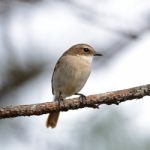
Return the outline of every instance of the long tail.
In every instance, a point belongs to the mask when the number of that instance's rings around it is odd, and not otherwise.
[[[60,112],[55,112],[50,114],[49,113],[46,123],[46,127],[49,128],[47,127],[55,128],[57,124]]]

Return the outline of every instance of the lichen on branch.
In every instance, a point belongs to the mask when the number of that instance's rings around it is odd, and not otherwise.
[[[25,116],[40,115],[48,113],[60,111],[64,111],[73,110],[86,107],[98,108],[99,105],[106,104],[108,105],[115,104],[119,105],[122,102],[124,102],[128,100],[140,99],[145,96],[150,96],[150,84],[145,85],[141,86],[125,89],[117,91],[108,92],[100,94],[90,95],[85,98],[87,99],[83,101],[83,103],[82,104],[79,98],[75,98],[69,99],[64,100],[64,103],[53,102],[37,103],[38,104],[22,105],[14,106],[0,107],[0,119],[17,117],[20,116]]]

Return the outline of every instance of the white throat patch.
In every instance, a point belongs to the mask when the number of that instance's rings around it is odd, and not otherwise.
[[[90,63],[92,63],[93,57],[94,56],[85,56],[81,55],[80,58],[85,60],[89,62]]]

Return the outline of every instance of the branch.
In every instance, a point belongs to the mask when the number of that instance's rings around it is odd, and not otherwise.
[[[26,105],[10,106],[4,107],[0,107],[0,119],[7,118],[22,116],[40,115],[53,112],[61,111],[65,111],[77,109],[81,108],[88,107],[98,108],[99,105],[104,104],[110,105],[113,104],[120,104],[120,103],[128,100],[139,99],[143,98],[145,96],[150,96],[150,84],[145,85],[132,88],[116,91],[99,94],[91,95],[86,97],[86,99],[82,104],[79,98],[76,98],[64,100],[64,103],[60,103],[60,105],[56,102],[50,102],[35,104]]]

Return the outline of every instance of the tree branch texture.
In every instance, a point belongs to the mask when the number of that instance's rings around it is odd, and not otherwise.
[[[77,109],[81,108],[88,107],[98,108],[99,105],[104,104],[110,105],[113,104],[120,104],[120,103],[128,100],[139,99],[143,98],[145,96],[150,96],[150,84],[145,85],[122,90],[109,92],[100,94],[91,95],[86,97],[86,101],[85,99],[82,104],[80,98],[76,98],[68,99],[64,100],[64,103],[57,104],[59,103],[57,102],[50,102],[35,104],[26,105],[10,106],[4,107],[0,107],[0,119],[6,118],[10,118],[14,117],[23,116],[40,115],[53,112],[61,111],[65,111]]]

